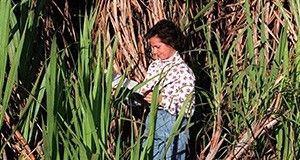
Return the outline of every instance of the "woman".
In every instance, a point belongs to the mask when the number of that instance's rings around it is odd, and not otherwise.
[[[161,159],[165,150],[167,143],[167,141],[170,136],[178,115],[182,108],[184,102],[190,95],[194,93],[195,81],[195,77],[193,72],[180,56],[179,52],[182,51],[184,44],[184,37],[181,31],[173,22],[166,20],[161,20],[152,27],[146,35],[145,38],[149,40],[152,49],[152,53],[156,58],[156,60],[152,62],[148,68],[146,76],[144,81],[149,81],[141,88],[141,92],[144,96],[144,99],[149,103],[151,103],[153,86],[159,85],[160,93],[158,103],[159,102],[156,122],[156,126],[153,150],[153,159]],[[165,159],[185,159],[186,145],[188,141],[188,130],[184,130],[179,135],[175,137],[170,147],[169,146]],[[188,118],[193,114],[194,110],[193,106],[194,102],[194,98],[192,98],[185,110],[185,118],[182,120],[181,127],[184,127],[187,123]],[[146,137],[149,124],[149,115],[146,120]],[[159,79],[159,74],[162,74],[162,79]]]

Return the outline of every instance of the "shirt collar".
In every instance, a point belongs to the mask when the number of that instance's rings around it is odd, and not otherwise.
[[[170,58],[162,60],[158,60],[163,64],[167,64],[177,62],[180,60],[180,56],[178,51],[176,51]]]

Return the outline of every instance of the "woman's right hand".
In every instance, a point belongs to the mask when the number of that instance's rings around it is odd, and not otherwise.
[[[153,96],[152,91],[147,91],[143,93],[144,95],[144,100],[147,101],[150,105],[152,101],[152,94]],[[159,104],[160,104],[162,100],[162,96],[160,95],[159,94],[158,103]]]

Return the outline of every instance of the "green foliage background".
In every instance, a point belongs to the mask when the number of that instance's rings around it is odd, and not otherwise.
[[[112,89],[112,71],[141,82],[151,59],[147,58],[148,47],[142,36],[158,19],[167,18],[177,23],[187,35],[186,51],[182,55],[193,69],[197,77],[196,112],[186,129],[190,129],[191,137],[187,159],[222,159],[226,158],[275,159],[300,159],[299,118],[300,51],[299,34],[300,4],[299,0],[281,1],[198,1],[179,2],[175,1],[103,1],[81,1],[76,4],[66,1],[29,0],[19,1],[0,0],[0,24],[0,105],[1,153],[3,159],[31,158],[29,159],[151,159],[151,148],[153,137],[148,138],[146,148],[141,148],[142,127],[145,114],[134,113],[138,110],[144,113],[144,109],[124,105],[123,100],[130,95],[119,87]],[[149,114],[155,124],[157,100],[154,98]],[[178,128],[174,127],[173,132],[176,136]],[[133,91],[145,84],[141,83]],[[178,125],[182,118],[178,118]]]

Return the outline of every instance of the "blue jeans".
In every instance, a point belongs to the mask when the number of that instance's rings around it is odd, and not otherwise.
[[[158,110],[157,112],[157,116],[155,130],[155,135],[153,149],[153,160],[160,160],[164,153],[165,149],[167,146],[167,142],[169,137],[171,136],[173,127],[174,127],[177,117],[178,116],[171,115],[168,111],[162,110]],[[167,153],[165,159],[170,160],[183,160],[185,159],[186,151],[186,146],[188,141],[189,135],[188,136],[189,132],[188,130],[184,130],[178,134],[173,140],[173,141],[167,151]],[[149,114],[146,119],[146,129],[145,127],[146,139],[147,137],[149,126],[149,116],[150,118]],[[185,127],[187,124],[187,118],[183,118],[180,126],[179,129]],[[143,144],[145,142],[144,138]]]

